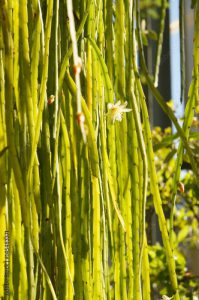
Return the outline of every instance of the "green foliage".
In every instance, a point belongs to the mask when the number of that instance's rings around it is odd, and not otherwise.
[[[5,270],[0,277],[0,297],[12,299],[70,299],[118,299],[148,300],[153,299],[153,293],[170,295],[177,300],[183,295],[191,295],[195,282],[193,277],[189,277],[189,287],[186,281],[186,260],[181,248],[196,245],[198,220],[198,134],[189,130],[194,120],[195,107],[198,102],[199,7],[196,3],[193,77],[191,83],[182,126],[157,88],[166,12],[168,1],[110,1],[78,0],[56,1],[0,0],[0,225],[1,233],[0,270]],[[141,81],[141,76],[158,102],[178,130],[173,135],[168,128],[164,133],[159,129],[152,133],[146,100]],[[157,51],[154,74],[149,74],[146,64],[142,45],[152,39],[156,43]],[[157,245],[148,247],[150,222],[146,222],[154,211],[157,216],[163,246]],[[148,16],[158,19],[160,30],[156,33],[146,26]],[[180,178],[182,162],[191,168],[184,177]],[[182,195],[176,189],[182,182],[188,187]]]
[[[198,232],[199,220],[198,216],[199,212],[199,189],[194,178],[192,170],[189,169],[190,165],[187,164],[186,154],[184,156],[183,161],[185,168],[182,174],[181,183],[184,189],[183,191],[179,185],[176,201],[176,208],[174,224],[175,229],[174,240],[174,252],[181,299],[191,299],[199,293],[198,287],[199,279],[192,271],[193,266],[187,264],[192,249],[198,249],[198,240],[199,236]],[[162,197],[165,215],[169,217],[171,209],[171,197],[173,180],[172,175],[175,169],[175,160],[177,141],[177,135],[172,135],[171,129],[167,128],[163,131],[158,127],[153,130],[153,139],[157,169],[159,181],[159,185]],[[149,258],[152,287],[152,292],[156,295],[161,294],[172,295],[170,280],[166,267],[166,258],[164,249],[159,243],[154,245],[149,245]],[[195,134],[194,129],[199,122],[195,119],[192,125],[192,130],[190,141],[191,148],[194,149],[196,143],[198,146],[198,139],[194,138]],[[148,201],[147,210],[151,214],[152,205],[151,201]],[[148,224],[149,228],[153,224]]]

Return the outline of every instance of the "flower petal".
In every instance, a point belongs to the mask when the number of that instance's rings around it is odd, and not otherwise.
[[[127,105],[128,104],[126,100],[122,105],[120,105],[121,108],[125,108]]]
[[[121,110],[123,111],[121,112],[129,112],[133,110],[129,108],[125,108]]]
[[[108,109],[109,110],[113,108],[114,106],[114,104],[112,103],[108,103],[107,107]]]
[[[122,121],[123,113],[129,112],[133,110],[129,108],[126,108],[127,104],[128,104],[126,100],[122,105],[120,100],[114,104],[112,103],[108,103],[107,105],[108,111],[106,115],[107,115],[112,119],[113,123],[116,121],[122,122],[120,121]]]

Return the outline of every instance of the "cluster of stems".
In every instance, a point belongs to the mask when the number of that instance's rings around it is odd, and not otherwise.
[[[193,78],[189,92],[183,127],[182,128],[157,89],[166,8],[167,1],[163,1],[157,51],[155,74],[155,84],[149,75],[143,53],[140,19],[139,1],[109,0],[104,1],[84,0],[68,1],[50,0],[46,1],[36,0],[5,1],[0,0],[0,271],[0,297],[12,299],[116,299],[151,300],[150,269],[145,220],[147,193],[151,194],[158,219],[167,260],[167,267],[170,275],[171,295],[176,300],[180,300],[173,250],[173,221],[175,209],[175,197],[181,169],[183,152],[185,147],[194,170],[194,158],[188,143],[189,131],[198,97],[198,81],[199,5],[196,4],[196,25],[194,51],[194,65]],[[173,183],[172,207],[169,232],[163,210],[155,165],[150,124],[146,102],[139,74],[138,55],[149,88],[176,127],[180,140]],[[107,117],[108,105],[119,101],[123,103],[128,102],[129,113],[122,112],[120,122]],[[9,235],[9,253],[7,273],[3,271],[6,251],[5,247],[6,231]]]

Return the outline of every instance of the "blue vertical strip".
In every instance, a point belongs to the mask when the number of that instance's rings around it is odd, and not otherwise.
[[[180,88],[181,84],[180,75],[180,46],[179,25],[179,0],[171,0],[170,3],[170,51],[171,73],[171,97],[173,101],[174,105],[175,114],[177,118],[179,118],[183,117],[184,104],[180,104]],[[173,130],[176,131],[174,128],[173,126]]]

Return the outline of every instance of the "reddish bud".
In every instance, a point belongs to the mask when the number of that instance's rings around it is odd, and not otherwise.
[[[78,112],[80,113],[77,113],[76,118],[78,125],[83,124],[85,121],[85,117],[83,113],[82,112]]]
[[[77,62],[73,67],[73,71],[75,75],[80,73],[81,71],[82,65],[82,61],[80,57],[78,57],[78,61]]]
[[[178,188],[180,192],[180,193],[184,193],[185,189],[184,186],[185,185],[181,182],[178,183]]]
[[[48,103],[49,105],[53,103],[55,101],[55,97],[56,96],[52,95],[48,98]]]

